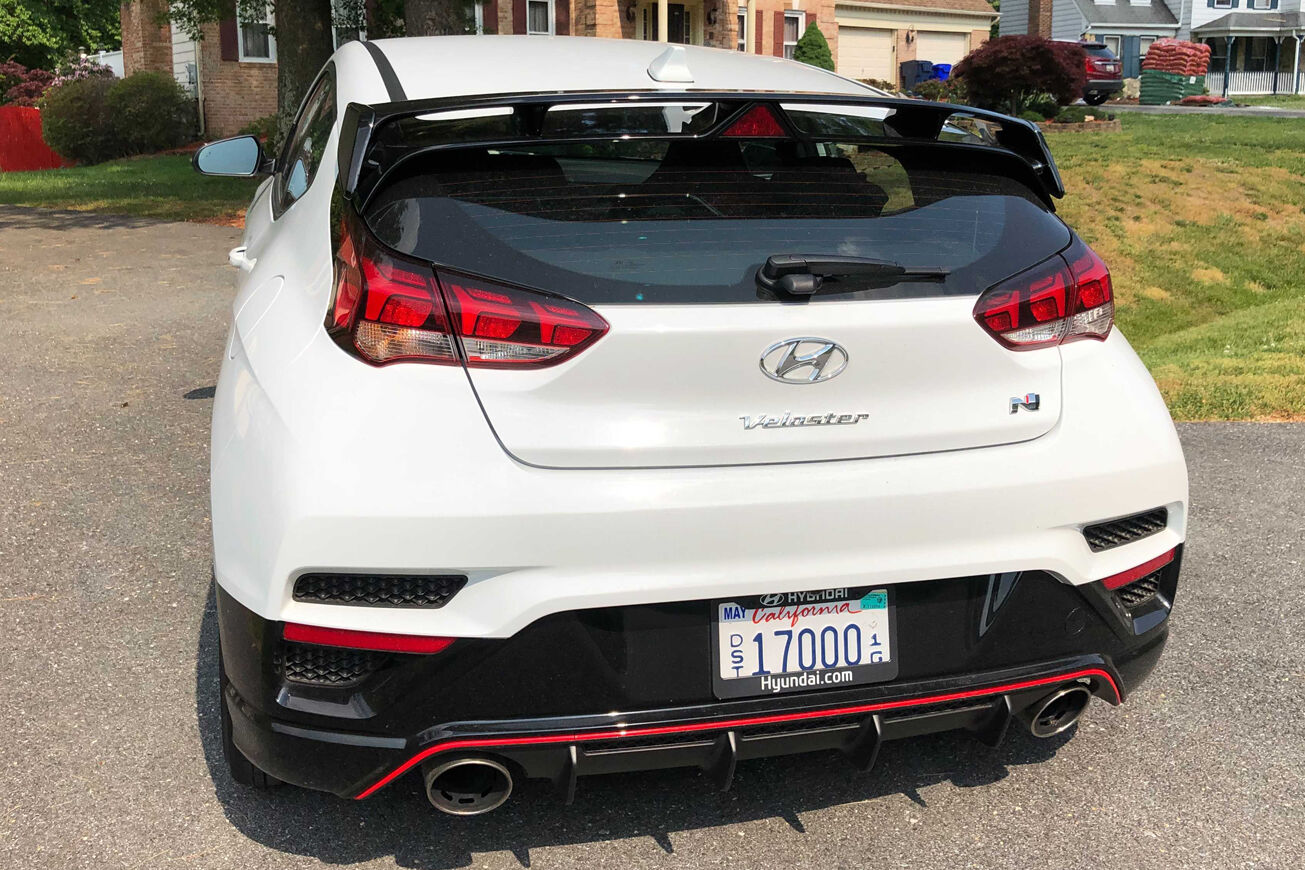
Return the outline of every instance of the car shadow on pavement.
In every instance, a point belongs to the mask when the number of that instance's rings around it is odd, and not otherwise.
[[[463,819],[443,815],[428,805],[416,776],[405,777],[370,800],[358,802],[287,786],[260,793],[234,784],[222,759],[216,666],[217,622],[214,594],[211,588],[199,632],[196,677],[198,730],[217,798],[229,822],[248,838],[267,847],[333,864],[350,864],[390,856],[402,867],[441,870],[470,866],[478,853],[511,851],[522,867],[530,867],[532,849],[645,837],[667,854],[676,853],[672,834],[764,819],[782,820],[799,836],[806,834],[801,813],[898,794],[925,808],[923,788],[946,783],[959,788],[979,787],[1001,781],[1013,766],[1046,762],[1072,735],[1074,729],[1050,740],[1035,739],[1014,723],[1004,745],[993,751],[962,734],[946,734],[888,743],[871,773],[858,773],[836,752],[750,761],[740,765],[731,792],[719,793],[695,769],[581,778],[574,804],[565,807],[548,782],[519,782],[508,805],[485,816]]]
[[[59,209],[50,209],[32,206],[0,205],[0,231],[7,229],[37,229],[56,230],[140,228],[159,224],[157,219]]]

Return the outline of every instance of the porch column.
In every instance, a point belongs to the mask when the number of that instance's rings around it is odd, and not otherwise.
[[[745,40],[745,52],[749,54],[756,54],[757,35],[753,29],[757,27],[756,0],[747,0],[746,5],[745,28],[746,39]]]
[[[1299,83],[1299,71],[1301,42],[1302,36],[1296,33],[1293,37],[1295,44],[1293,65],[1292,90],[1293,94],[1299,94],[1300,90]]]
[[[1226,49],[1224,73],[1223,91],[1222,96],[1227,99],[1229,93],[1229,89],[1231,69],[1231,60],[1235,37],[1231,36],[1226,36]]]
[[[1275,96],[1278,92],[1278,85],[1282,37],[1277,35],[1274,39],[1275,48],[1273,66],[1272,92]]]
[[[668,25],[668,0],[657,0],[658,41],[669,42]]]

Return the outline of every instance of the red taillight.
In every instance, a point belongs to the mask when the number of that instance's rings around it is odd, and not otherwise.
[[[1105,578],[1101,581],[1107,590],[1113,591],[1152,574],[1168,565],[1174,560],[1176,550],[1171,550],[1158,557],[1126,571]]]
[[[1053,346],[1080,339],[1105,340],[1113,324],[1113,293],[1108,269],[1092,250],[1077,239],[1068,250],[990,289],[981,295],[974,308],[974,318],[1001,344],[1015,350],[1029,350]]]
[[[449,305],[450,313],[470,366],[510,368],[551,363],[578,353],[606,333],[607,323],[590,309],[572,301],[442,271],[438,277]]]
[[[339,342],[376,365],[406,360],[455,365],[461,357],[468,366],[508,368],[543,367],[573,357],[600,338],[609,329],[606,321],[584,305],[558,296],[449,272],[436,273],[431,267],[401,258],[383,249],[362,230],[345,224],[336,258],[336,280],[328,326]]]
[[[454,642],[454,638],[409,635],[329,628],[291,623],[286,623],[283,630],[283,638],[288,641],[334,647],[403,653],[430,654],[441,652]]]

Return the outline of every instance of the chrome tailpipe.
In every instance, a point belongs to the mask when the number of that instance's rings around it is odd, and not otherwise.
[[[506,802],[513,790],[513,779],[507,767],[495,760],[482,757],[460,757],[436,763],[428,761],[422,768],[427,798],[435,808],[445,813],[461,816],[474,816],[490,812]]]
[[[1086,686],[1079,684],[1066,685],[1041,699],[1023,710],[1019,715],[1033,736],[1047,738],[1065,731],[1076,723],[1088,705],[1093,695]]]

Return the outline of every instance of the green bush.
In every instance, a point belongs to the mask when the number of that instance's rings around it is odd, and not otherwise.
[[[113,132],[108,97],[117,80],[100,77],[91,77],[71,81],[51,88],[41,100],[42,135],[46,143],[62,157],[84,163],[98,163],[120,155],[122,146]]]
[[[240,129],[239,133],[245,135],[255,135],[263,141],[263,151],[268,154],[276,154],[279,150],[277,123],[277,115],[268,115],[251,122]]]
[[[963,84],[957,79],[942,81],[935,79],[931,79],[918,83],[914,91],[915,95],[923,99],[932,101],[959,104],[966,104],[967,98]]]
[[[1045,116],[1039,112],[1031,110],[1024,110],[1019,116],[1021,119],[1035,123],[1041,123],[1047,120]]]
[[[1083,123],[1089,114],[1098,115],[1100,112],[1093,112],[1088,108],[1080,106],[1067,106],[1059,111],[1059,112],[1054,118],[1054,123]]]
[[[1026,107],[1028,111],[1036,113],[1040,115],[1040,120],[1055,118],[1061,107],[1059,102],[1054,96],[1043,94],[1030,98]]]
[[[112,129],[122,149],[122,154],[144,154],[175,148],[193,140],[196,134],[196,113],[194,104],[173,77],[165,73],[144,71],[135,73],[116,83],[108,93],[108,103]]]
[[[831,71],[836,69],[830,48],[826,39],[814,21],[809,24],[797,43],[795,49],[794,60]]]

